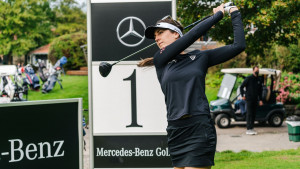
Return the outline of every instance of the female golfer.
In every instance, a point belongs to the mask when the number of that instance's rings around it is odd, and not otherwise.
[[[215,24],[223,18],[224,13],[224,4],[213,9],[214,15],[200,23],[183,36],[182,31],[183,29],[181,25],[170,17],[166,17],[158,21],[156,25],[148,27],[145,31],[146,38],[154,39],[160,49],[154,56],[153,60],[149,59],[142,60],[138,66],[147,66],[152,63],[156,69],[158,79],[165,97],[165,101],[167,109],[167,116],[168,124],[167,129],[168,145],[174,169],[196,169],[203,168],[210,169],[214,164],[214,157],[216,149],[216,131],[210,115],[209,106],[205,93],[205,77],[209,67],[222,63],[234,57],[240,53],[245,49],[245,40],[241,15],[236,6],[231,6],[225,10],[230,13],[234,32],[234,43],[230,45],[224,46],[216,49],[201,51],[197,50],[187,53],[182,52],[192,44],[206,32]]]

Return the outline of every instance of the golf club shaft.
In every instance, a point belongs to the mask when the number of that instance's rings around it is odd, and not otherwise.
[[[111,65],[114,65],[128,58],[129,58],[134,55],[145,50],[146,49],[156,44],[156,42],[155,42],[151,44],[133,53],[129,55],[114,63]]]
[[[127,56],[112,64],[112,66],[124,60],[126,60],[126,59],[131,57],[138,53],[143,51],[147,49],[156,44],[156,42],[155,42],[151,44],[131,54]],[[185,27],[184,26],[184,30],[197,24],[203,21],[213,15],[208,15],[210,16],[207,16],[189,25]]]
[[[197,24],[212,16],[213,15],[209,15],[205,17],[189,25],[185,27],[184,26],[184,30]]]

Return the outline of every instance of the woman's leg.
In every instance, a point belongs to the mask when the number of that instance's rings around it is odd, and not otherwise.
[[[184,169],[184,167],[174,167],[174,169]]]

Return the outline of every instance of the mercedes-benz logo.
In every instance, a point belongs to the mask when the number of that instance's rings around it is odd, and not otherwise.
[[[141,19],[138,18],[133,16],[129,16],[120,21],[120,22],[117,27],[117,31],[116,29],[118,39],[122,44],[128,47],[134,47],[139,45],[144,41],[145,37],[143,34],[143,36],[137,32],[135,31],[134,26],[133,20],[134,20],[138,21],[143,27],[145,31],[146,27],[144,23]],[[133,44],[127,43],[122,40],[125,38],[130,36],[134,36],[141,39],[139,40],[141,41],[137,41],[139,42]],[[122,35],[120,35],[120,28],[123,23],[128,20],[129,20],[129,30],[125,33]]]

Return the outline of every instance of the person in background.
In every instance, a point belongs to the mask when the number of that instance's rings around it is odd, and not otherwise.
[[[238,96],[237,100],[234,105],[235,105],[235,109],[236,111],[235,113],[239,114],[239,113],[244,116],[246,112],[246,102],[241,95],[240,90],[240,85],[237,90],[237,96]]]
[[[255,135],[258,133],[253,129],[254,127],[254,123],[256,115],[256,112],[258,104],[258,102],[260,106],[263,105],[262,98],[262,85],[263,85],[259,77],[259,68],[258,66],[254,66],[253,69],[253,74],[245,78],[245,79],[240,87],[241,94],[243,98],[243,100],[246,100],[246,107],[247,115],[246,113],[247,129],[246,134],[249,135]],[[245,93],[244,89],[245,87],[246,91]]]

